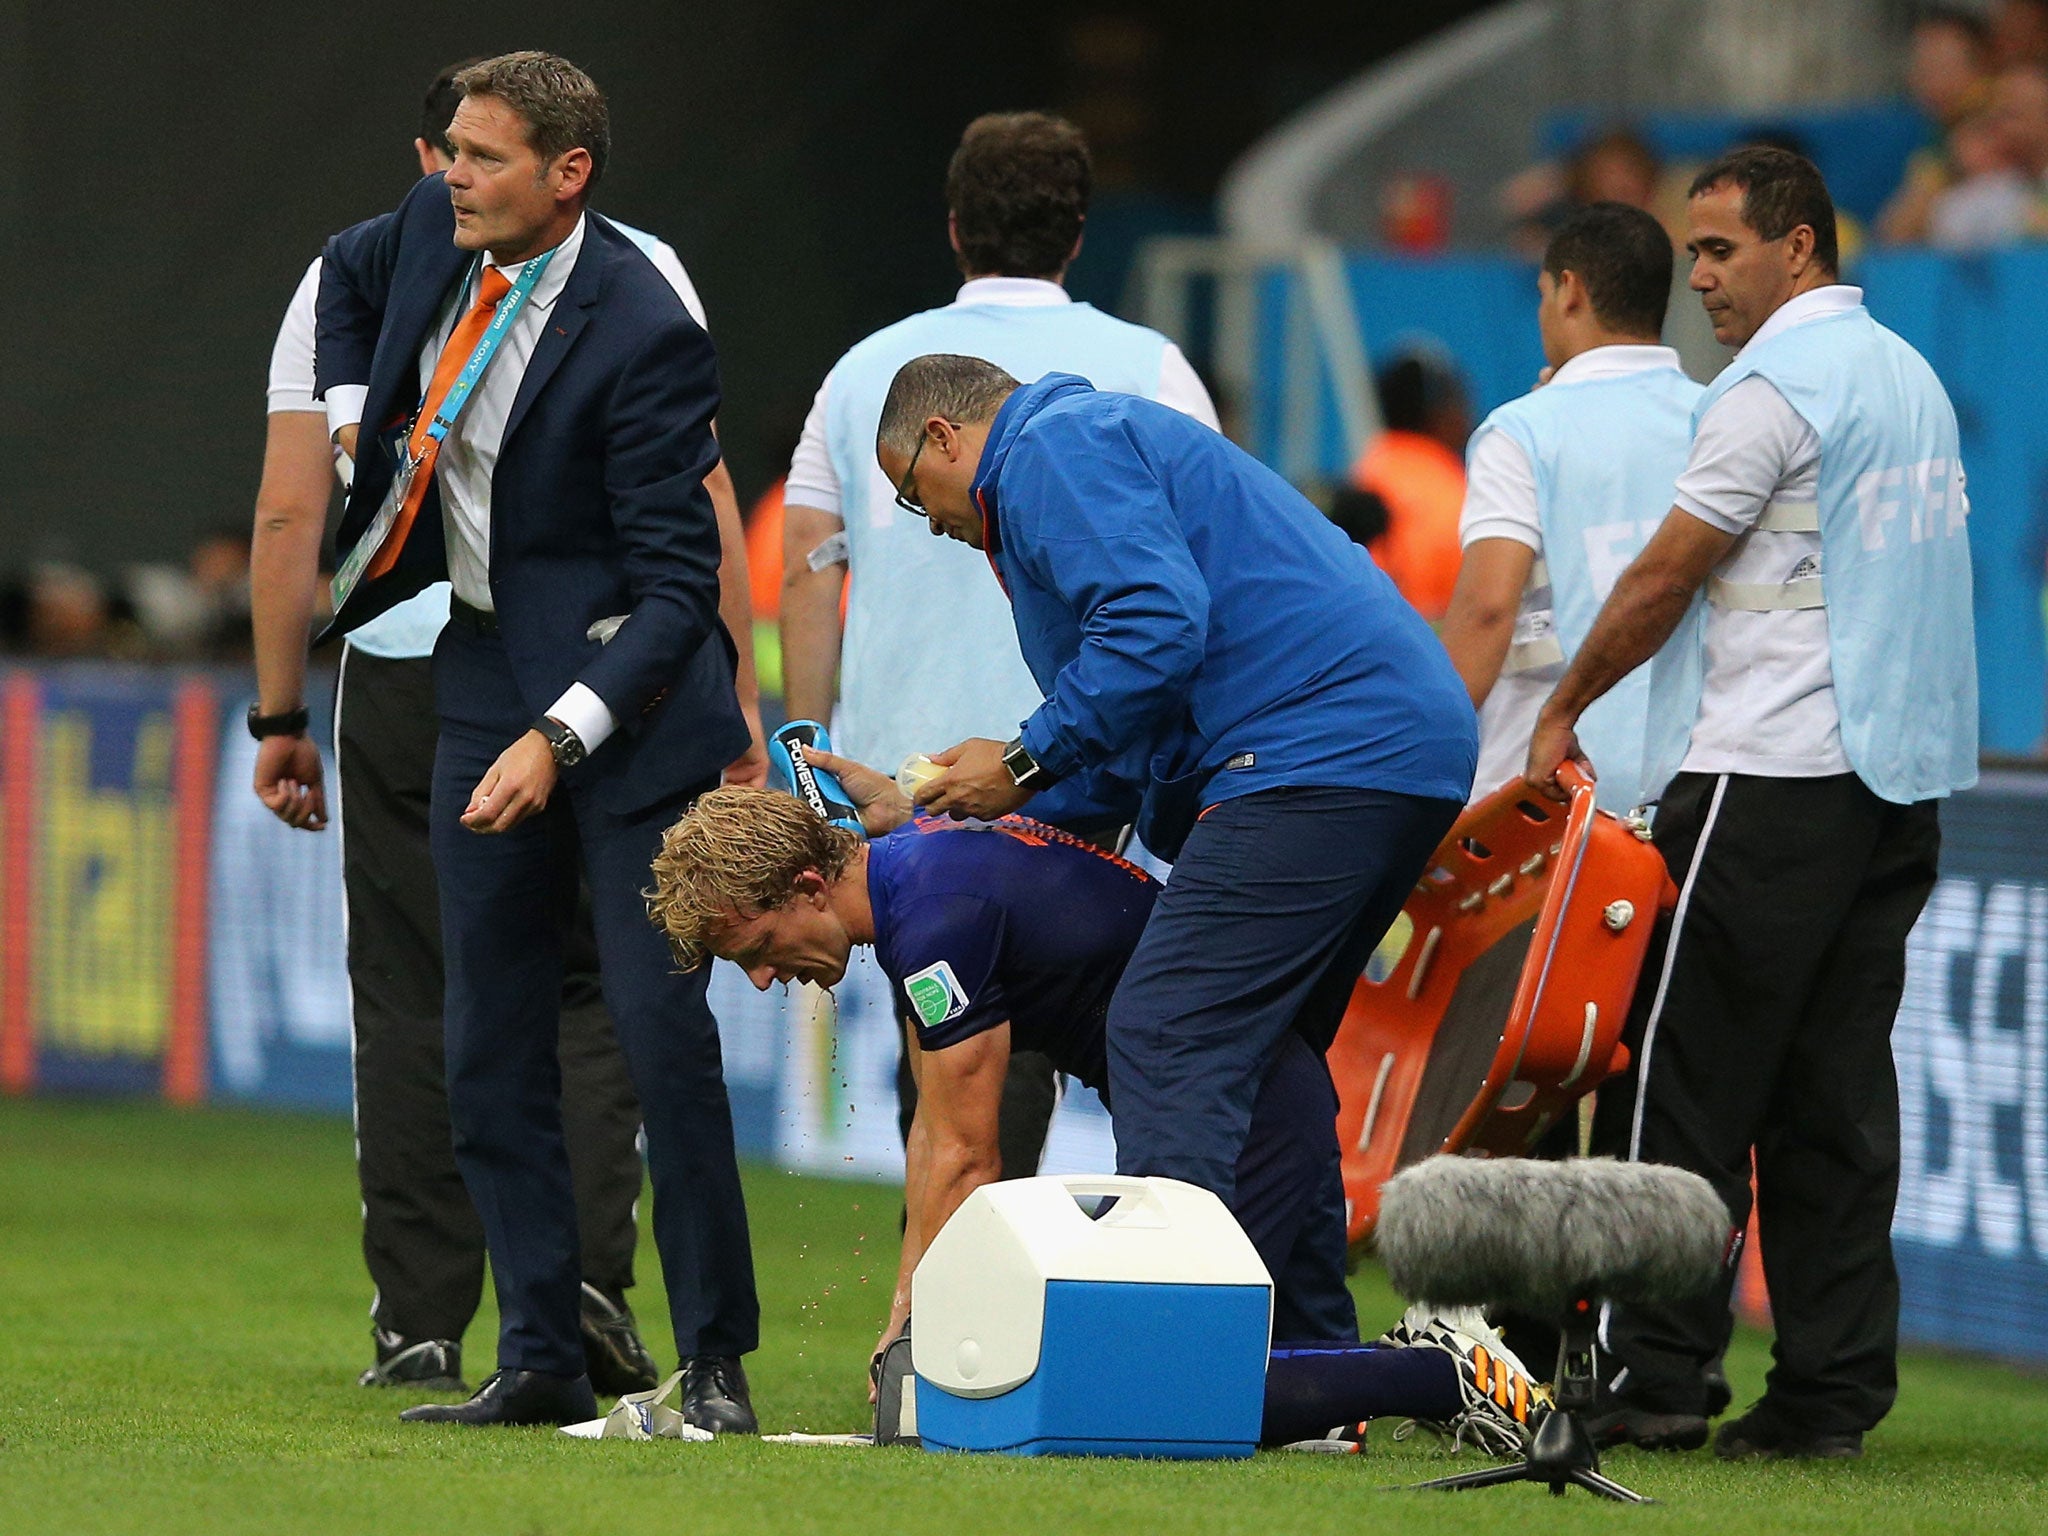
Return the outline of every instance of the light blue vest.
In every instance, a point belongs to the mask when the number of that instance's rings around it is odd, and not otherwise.
[[[1874,793],[1891,803],[1910,804],[1969,787],[1977,778],[1978,706],[1966,500],[1954,410],[1925,358],[1859,306],[1791,327],[1743,351],[1706,391],[1695,411],[1694,426],[1734,383],[1755,374],[1769,381],[1811,427],[1821,442],[1819,501],[1822,587],[1842,745],[1852,767]],[[1697,715],[1703,666],[1703,610],[1698,603],[1680,633],[1693,659],[1683,674],[1661,664],[1653,685],[1664,776],[1677,769]]]
[[[1498,408],[1480,428],[1503,431],[1522,448],[1534,472],[1556,640],[1565,660],[1576,653],[1618,576],[1647,543],[1671,505],[1673,487],[1687,460],[1692,434],[1692,412],[1703,388],[1673,366],[1547,386]],[[1645,783],[1645,734],[1649,703],[1648,669],[1637,669],[1586,711],[1576,731],[1598,774],[1598,805],[1624,815],[1661,786]]]
[[[973,735],[1007,741],[1042,700],[1020,653],[1008,604],[983,553],[931,534],[927,522],[901,510],[875,460],[875,437],[885,395],[899,367],[917,356],[939,352],[984,357],[1028,384],[1055,370],[1083,375],[1102,390],[1157,397],[1166,342],[1159,333],[1112,318],[1085,303],[1032,305],[958,305],[919,313],[870,336],[850,350],[831,373],[826,396],[826,443],[840,487],[850,581],[837,726],[838,750],[890,773],[911,753],[939,751]]]

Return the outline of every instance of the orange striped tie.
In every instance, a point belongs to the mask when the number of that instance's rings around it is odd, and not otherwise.
[[[474,305],[455,326],[441,352],[407,445],[409,455],[421,461],[386,541],[364,574],[366,579],[382,576],[395,565],[432,478],[440,445],[428,435],[430,425],[491,322],[498,303],[511,289],[511,282],[497,266],[484,267]]]

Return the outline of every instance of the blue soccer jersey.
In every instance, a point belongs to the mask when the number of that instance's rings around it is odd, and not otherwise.
[[[868,878],[879,962],[891,981],[900,1012],[915,1025],[922,1049],[940,1050],[1008,1021],[1013,1050],[1042,1051],[1056,1067],[1100,1091],[1107,1087],[1104,1023],[1110,999],[1152,910],[1159,886],[1138,867],[1063,832],[1019,816],[987,824],[925,817],[870,845]]]

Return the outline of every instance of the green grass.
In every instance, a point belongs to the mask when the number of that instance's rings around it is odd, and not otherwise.
[[[1385,1533],[1502,1529],[1762,1532],[2048,1531],[2048,1382],[1993,1365],[1917,1354],[1906,1361],[1900,1405],[1855,1465],[1724,1467],[1706,1456],[1612,1455],[1607,1469],[1666,1503],[1627,1510],[1522,1487],[1450,1498],[1379,1493],[1380,1487],[1475,1463],[1379,1438],[1365,1458],[1263,1455],[1247,1463],[1187,1464],[977,1458],[720,1443],[576,1443],[542,1431],[467,1431],[399,1426],[400,1398],[352,1385],[369,1348],[347,1125],[332,1120],[106,1105],[0,1102],[0,1533],[93,1532],[646,1533],[968,1532]],[[764,1310],[764,1349],[748,1363],[768,1428],[852,1429],[866,1418],[861,1370],[883,1309],[894,1253],[896,1191],[753,1169],[748,1177]],[[635,1302],[660,1355],[668,1353],[651,1242]],[[1759,1387],[1765,1342],[1745,1335],[1729,1361],[1739,1394]],[[1375,1274],[1358,1286],[1368,1328],[1392,1318],[1395,1303]],[[473,1375],[491,1359],[493,1320],[486,1312],[468,1336]]]

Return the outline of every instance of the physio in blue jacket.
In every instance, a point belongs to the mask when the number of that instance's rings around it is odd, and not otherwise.
[[[1253,1105],[1291,1030],[1326,1052],[1356,979],[1469,792],[1477,753],[1475,713],[1440,643],[1367,557],[1278,476],[1217,433],[1166,408],[1055,373],[1027,387],[983,359],[938,354],[915,359],[896,374],[882,414],[876,452],[904,507],[941,533],[985,550],[1011,601],[1022,654],[1046,698],[1008,744],[976,738],[933,755],[946,769],[918,792],[931,811],[988,819],[1076,794],[1104,803],[1121,787],[1140,795],[1139,828],[1148,846],[1177,863],[1114,996],[1106,1031],[1121,1172],[1182,1178],[1232,1201]],[[1278,1280],[1313,1306],[1319,1337],[1356,1337],[1356,1319],[1344,1281],[1345,1226],[1333,1090],[1324,1075],[1330,1133],[1301,1238]]]

